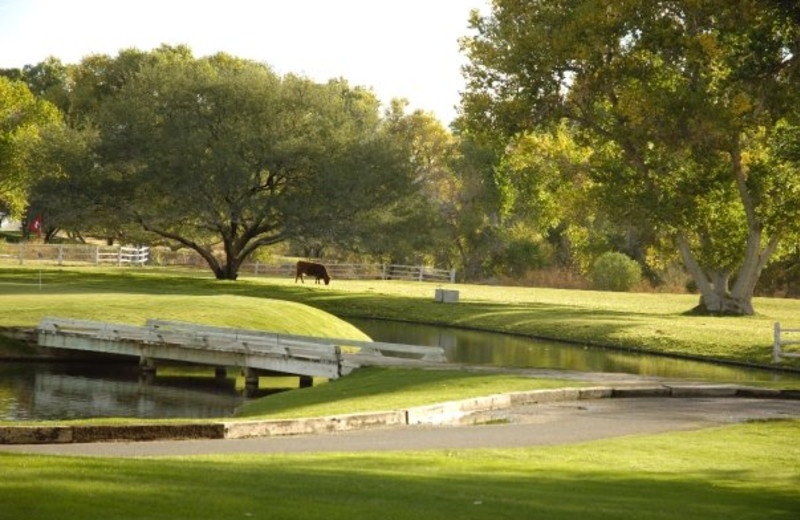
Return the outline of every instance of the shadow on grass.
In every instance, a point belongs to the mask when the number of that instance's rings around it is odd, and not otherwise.
[[[105,518],[192,519],[245,518],[296,518],[328,520],[362,518],[403,519],[473,519],[536,518],[559,519],[766,519],[793,518],[800,509],[800,498],[784,480],[778,483],[754,481],[747,470],[736,471],[694,467],[688,472],[664,470],[638,470],[631,466],[601,468],[589,460],[577,463],[574,469],[555,462],[515,461],[513,455],[525,452],[506,451],[498,452],[458,452],[427,454],[242,457],[172,460],[121,460],[23,457],[19,455],[0,455],[6,475],[0,486],[4,514],[11,518],[36,518],[83,519],[99,515]]]

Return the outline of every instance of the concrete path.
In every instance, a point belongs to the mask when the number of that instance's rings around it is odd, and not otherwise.
[[[531,405],[480,414],[470,418],[478,421],[478,425],[450,426],[406,426],[376,430],[354,431],[327,434],[243,439],[35,445],[0,445],[0,452],[11,452],[118,457],[185,456],[191,455],[249,453],[303,453],[492,448],[505,448],[575,443],[627,435],[698,429],[758,419],[800,418],[800,400],[724,398],[622,398],[574,401]]]

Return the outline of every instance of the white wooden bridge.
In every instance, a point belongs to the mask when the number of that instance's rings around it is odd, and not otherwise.
[[[443,348],[341,339],[301,336],[254,330],[217,327],[176,321],[148,320],[145,326],[138,326],[92,321],[45,317],[36,329],[38,344],[45,347],[105,353],[137,357],[144,370],[153,370],[158,359],[219,367],[237,367],[244,371],[248,386],[258,385],[258,374],[284,374],[301,376],[301,386],[310,386],[313,377],[335,379],[361,366],[415,366],[443,363],[445,359]]]

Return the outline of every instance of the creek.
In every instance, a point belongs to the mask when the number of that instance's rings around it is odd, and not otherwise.
[[[195,368],[170,367],[166,373],[159,372],[155,378],[142,378],[136,363],[100,360],[89,362],[0,362],[0,419],[21,421],[102,417],[179,418],[228,417],[244,400],[241,381],[233,377],[214,378],[212,369],[201,371]],[[483,366],[558,369],[592,372],[614,372],[658,377],[744,384],[767,381],[800,382],[800,374],[690,360],[532,339],[519,336],[377,320],[351,319],[350,322],[378,341],[434,346],[442,347],[449,362]]]

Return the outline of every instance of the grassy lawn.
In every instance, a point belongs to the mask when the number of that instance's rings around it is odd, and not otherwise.
[[[535,379],[528,377],[508,375],[487,375],[455,371],[365,368],[345,377],[320,386],[282,393],[249,402],[242,407],[238,416],[246,418],[294,418],[404,409],[410,407],[508,392],[553,388],[584,386],[574,381],[550,379]]]
[[[328,520],[362,518],[405,519],[518,519],[523,518],[574,519],[699,519],[795,519],[800,509],[800,463],[800,421],[769,423],[752,423],[700,431],[631,437],[566,446],[519,449],[345,454],[216,456],[152,459],[106,459],[0,454],[0,501],[4,518],[38,518],[81,519],[93,517],[135,519],[299,518]]]
[[[167,318],[246,327],[270,328],[267,320],[261,316],[263,298],[303,303],[339,316],[391,319],[513,333],[580,343],[641,349],[650,351],[765,364],[771,364],[772,325],[778,320],[786,327],[800,327],[800,300],[756,298],[757,315],[749,317],[699,317],[684,314],[698,303],[695,295],[626,293],[487,286],[461,284],[450,287],[460,291],[460,302],[454,305],[433,303],[434,284],[414,282],[334,280],[329,287],[297,284],[291,279],[243,278],[236,282],[218,282],[201,272],[189,275],[161,269],[44,269],[39,289],[39,270],[27,268],[0,268],[0,326],[33,326],[43,314],[126,321],[142,321],[147,317]],[[800,360],[784,361],[786,365],[800,367]]]
[[[364,340],[369,338],[348,323],[319,309],[302,304],[268,298],[266,292],[244,295],[225,291],[225,284],[221,283],[216,291],[192,288],[193,283],[205,284],[203,279],[182,278],[166,273],[152,275],[122,271],[57,271],[43,273],[41,290],[38,284],[38,272],[0,270],[0,326],[35,327],[43,316],[51,316],[141,325],[149,318],[195,322],[214,325],[267,330],[279,332]],[[186,284],[185,290],[176,290],[176,285]]]

